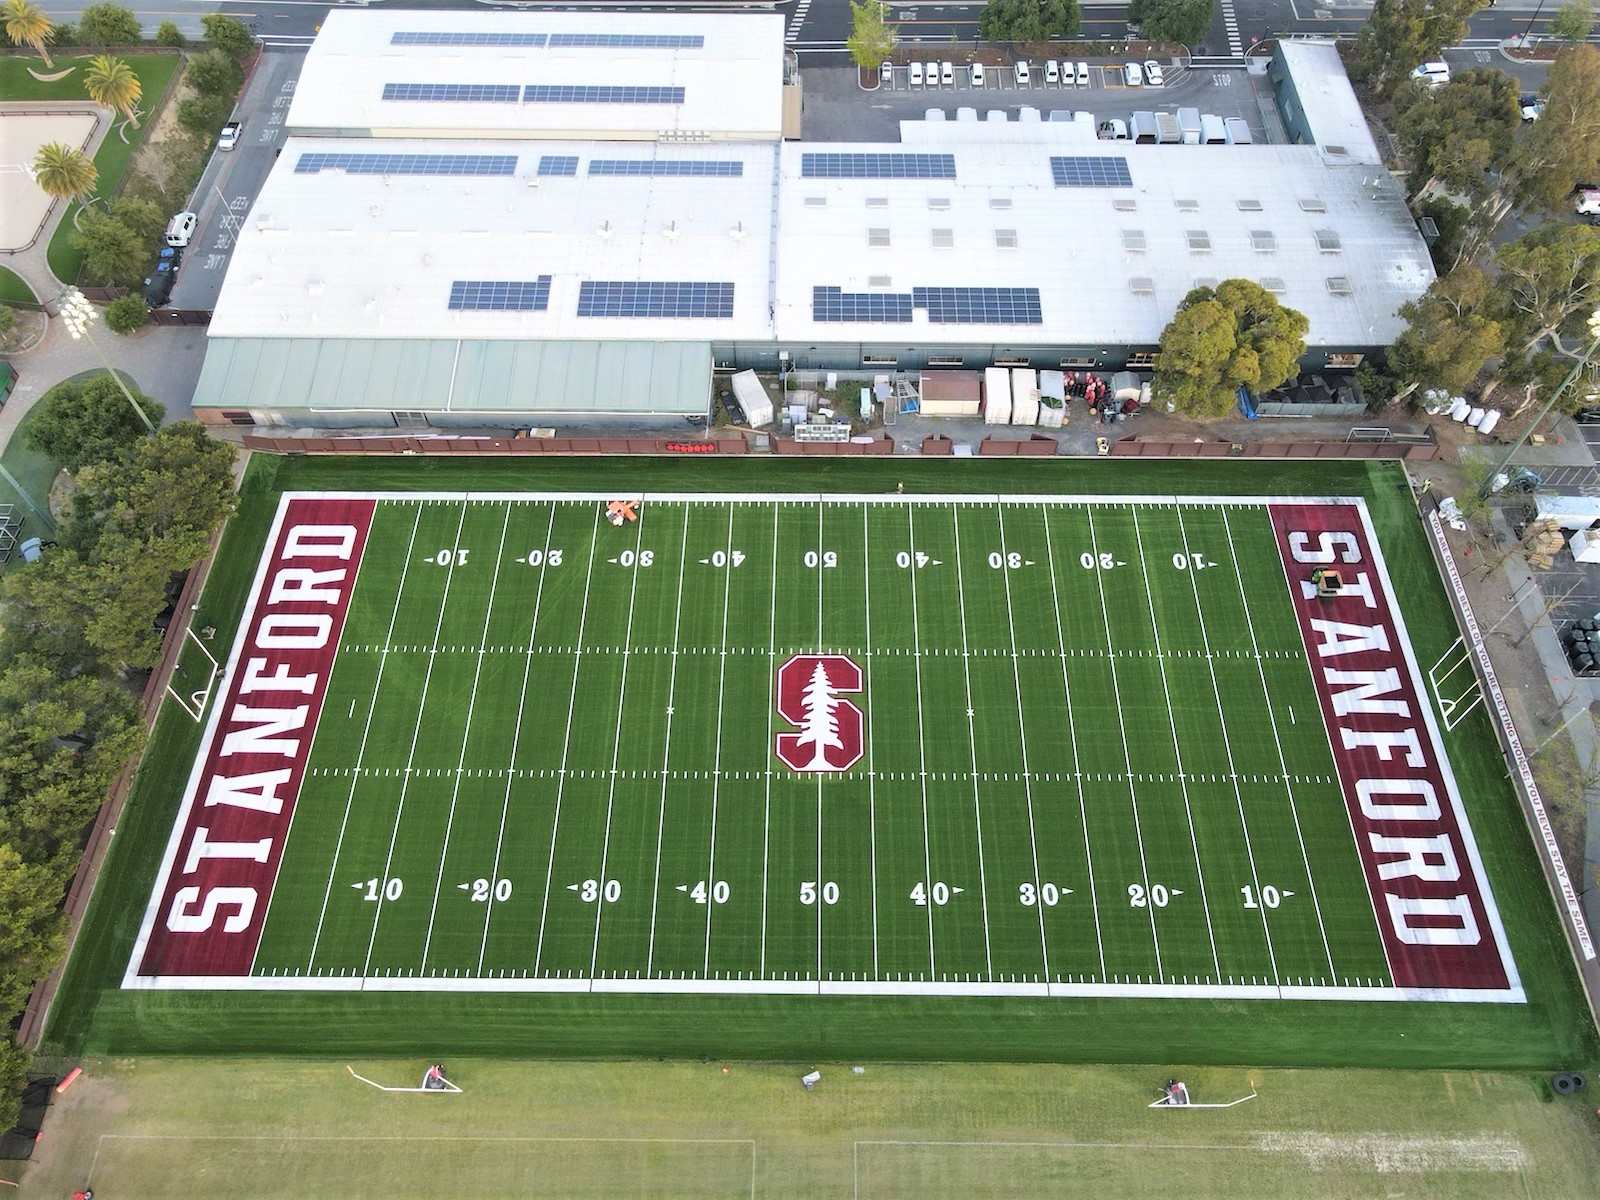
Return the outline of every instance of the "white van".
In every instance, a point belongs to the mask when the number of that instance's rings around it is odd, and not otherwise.
[[[194,212],[184,212],[176,215],[171,219],[165,233],[165,240],[167,245],[174,248],[183,248],[188,246],[197,228],[198,218]]]
[[[1078,61],[1076,64],[1076,82],[1078,87],[1085,88],[1090,85],[1089,67],[1086,61]]]
[[[983,88],[985,85],[985,76],[984,69],[981,63],[974,62],[969,69],[969,82],[971,87],[976,88]]]
[[[941,63],[940,68],[942,85],[948,87],[954,87],[954,67],[951,61],[946,60]]]
[[[1201,119],[1201,143],[1207,145],[1215,145],[1226,144],[1228,140],[1224,122],[1219,116],[1212,114],[1202,114]]]
[[[1045,82],[1047,86],[1059,86],[1060,80],[1059,63],[1055,60],[1045,60]]]
[[[1014,65],[1014,81],[1018,87],[1025,87],[1030,86],[1029,66],[1025,60],[1018,60]]]
[[[919,87],[923,85],[923,65],[920,61],[912,60],[908,66],[908,85],[914,87]]]

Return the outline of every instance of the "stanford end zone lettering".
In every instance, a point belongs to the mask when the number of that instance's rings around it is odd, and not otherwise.
[[[241,976],[249,973],[286,838],[375,505],[371,499],[286,500],[207,730],[204,753],[192,778],[134,958],[134,981],[165,976]]]
[[[811,773],[849,771],[864,754],[864,720],[860,708],[840,695],[860,693],[863,685],[862,669],[847,656],[836,654],[794,655],[778,668],[776,683],[776,710],[783,719],[798,727],[798,732],[777,734],[775,741],[775,756],[793,771]]]
[[[1521,999],[1521,992],[1487,884],[1380,562],[1375,559],[1360,505],[1348,502],[1269,506],[1367,882],[1396,986],[1417,991],[1482,991],[1488,999]],[[1340,572],[1343,588],[1332,598],[1319,597],[1310,576],[1321,565]]]

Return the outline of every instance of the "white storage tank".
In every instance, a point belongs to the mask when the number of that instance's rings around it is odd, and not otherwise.
[[[988,367],[984,371],[983,412],[985,423],[991,425],[1007,424],[1011,422],[1012,399],[1010,373],[1006,367]]]
[[[1470,414],[1471,407],[1463,398],[1457,398],[1449,413],[1450,419],[1459,422],[1465,421]]]
[[[746,416],[747,423],[754,428],[770,424],[774,417],[774,410],[770,398],[753,369],[733,374],[731,381],[732,389]]]
[[[1489,435],[1497,425],[1502,415],[1501,410],[1489,410],[1478,428],[1481,435]]]
[[[1030,368],[1014,368],[1011,373],[1012,411],[1011,423],[1015,425],[1034,426],[1038,422],[1039,399],[1037,372]]]
[[[1471,428],[1477,429],[1481,426],[1486,414],[1486,410],[1481,407],[1473,407],[1469,413],[1467,422]]]

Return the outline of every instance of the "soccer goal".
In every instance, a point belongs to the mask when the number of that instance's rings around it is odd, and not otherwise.
[[[436,1062],[427,1068],[418,1086],[389,1086],[378,1083],[354,1071],[353,1067],[347,1065],[347,1071],[353,1078],[370,1086],[377,1090],[389,1093],[463,1094],[463,1090],[447,1078],[444,1065]]]

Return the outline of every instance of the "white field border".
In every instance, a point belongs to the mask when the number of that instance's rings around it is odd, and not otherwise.
[[[154,888],[122,982],[123,989],[191,991],[356,991],[803,995],[836,996],[1063,997],[1409,1001],[1523,1004],[1526,1000],[1480,855],[1463,805],[1364,498],[1344,496],[1276,496],[941,493],[630,493],[641,500],[683,504],[784,503],[919,505],[936,504],[1177,506],[1211,504],[1242,508],[1292,504],[1339,504],[1356,506],[1390,607],[1467,852],[1482,885],[1483,901],[1511,986],[1502,990],[1304,985],[951,982],[656,979],[638,978],[539,978],[300,976],[139,976],[135,974],[162,898]],[[282,494],[243,613],[248,616],[257,602],[269,563],[266,547],[274,545],[286,508],[292,500],[369,498],[381,505],[385,501],[511,502],[609,502],[620,493],[610,492],[389,492],[299,491]],[[198,754],[156,880],[167,878],[195,798],[204,758]],[[230,673],[237,664],[248,627],[242,618],[227,664]],[[213,711],[200,746],[208,746],[222,710]]]

